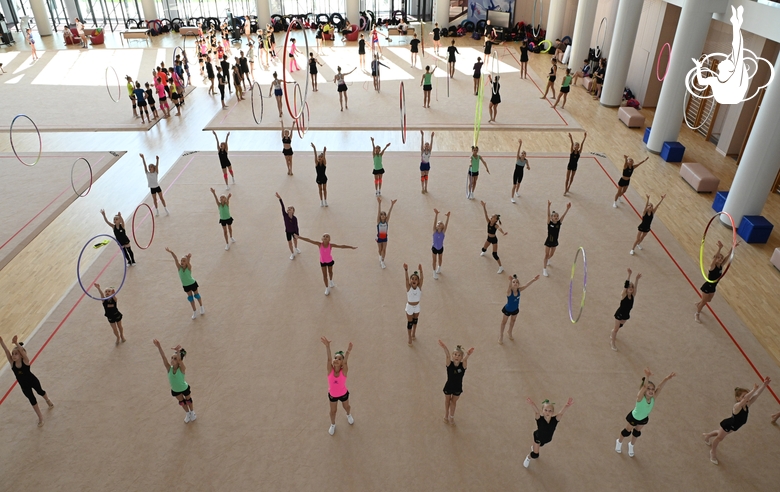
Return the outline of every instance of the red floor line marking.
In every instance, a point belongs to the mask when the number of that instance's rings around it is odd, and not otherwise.
[[[4,243],[0,247],[1,250],[4,247],[16,237],[20,233],[31,223],[39,216],[50,206],[55,202],[65,193],[70,189],[66,187],[61,193],[42,209],[26,223]],[[106,157],[104,156],[94,165],[96,166]],[[86,170],[82,175],[82,176],[86,174]]]
[[[552,108],[558,115],[566,126],[569,126],[568,122],[565,119],[556,108]],[[534,84],[541,94],[542,92],[540,88],[535,82],[532,78],[529,77],[528,81],[529,79]],[[509,51],[510,56],[512,56],[515,61],[520,65],[520,63],[511,51]],[[546,98],[545,99],[548,103],[549,105],[549,100],[548,102]]]
[[[31,360],[29,365],[32,365],[42,352],[54,336],[64,324],[80,303],[87,295],[83,293],[70,309],[65,316],[45,342],[39,349]],[[88,288],[91,288],[119,254],[119,250],[112,257],[103,269],[99,273],[96,277],[90,284]],[[195,157],[194,154],[182,170],[165,190],[166,193],[173,186]],[[14,381],[8,390],[0,400],[0,406],[3,403],[16,385],[18,381]]]

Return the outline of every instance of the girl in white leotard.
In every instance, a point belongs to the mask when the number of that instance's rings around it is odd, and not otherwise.
[[[432,145],[435,132],[431,132],[430,140],[429,144],[425,142],[424,133],[421,129],[421,162],[420,166],[421,178],[421,191],[423,194],[427,193],[428,176],[430,168],[430,158],[432,150]]]
[[[423,282],[422,264],[418,264],[418,269],[410,276],[408,272],[408,264],[403,265],[405,273],[407,294],[407,303],[405,309],[407,320],[408,345],[412,346],[413,342],[416,338],[416,329],[420,311],[421,290]]]

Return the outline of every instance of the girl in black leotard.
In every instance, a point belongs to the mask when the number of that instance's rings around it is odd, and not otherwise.
[[[438,56],[440,47],[440,37],[441,31],[437,22],[434,26],[430,34],[432,35],[435,54]]]
[[[557,64],[557,60],[554,58],[552,58],[552,64],[550,70],[548,74],[548,81],[543,96],[539,97],[542,99],[545,99],[549,90],[552,89],[552,93],[551,100],[556,98],[554,83],[556,79],[557,69],[558,69]]]
[[[233,184],[235,184],[235,179],[231,163],[228,157],[228,141],[230,133],[228,131],[224,142],[220,143],[217,135],[215,131],[212,131],[213,134],[217,143],[218,155],[223,174],[224,181],[226,186],[226,190],[230,190],[227,177],[229,172]]]
[[[114,236],[121,246],[128,266],[132,266],[136,263],[129,239],[126,233],[125,223],[119,211],[113,219],[113,223],[108,221],[104,209],[101,209],[101,213],[107,225],[113,228]]]
[[[281,140],[283,144],[283,152],[288,170],[288,175],[293,176],[292,167],[293,150],[291,145],[292,139],[292,133],[289,129],[285,129],[283,120],[280,122],[281,126]]]
[[[547,269],[549,265],[549,260],[553,256],[558,245],[558,238],[562,222],[571,207],[570,201],[566,206],[566,210],[560,218],[556,211],[551,211],[551,203],[548,199],[547,216],[547,238],[544,244],[545,248],[545,255],[543,265],[543,276],[548,277],[549,275]]]
[[[708,274],[708,280],[701,286],[702,298],[696,305],[697,310],[695,314],[694,318],[697,323],[701,323],[700,319],[700,315],[704,307],[711,301],[715,294],[717,285],[722,275],[723,267],[726,257],[730,257],[732,249],[724,256],[721,252],[723,245],[721,241],[717,241],[718,248],[711,262]]]
[[[457,402],[463,391],[462,386],[463,377],[467,368],[467,360],[474,350],[473,346],[466,353],[461,345],[457,345],[451,355],[446,345],[440,340],[438,340],[439,345],[444,349],[446,358],[445,363],[447,371],[447,381],[443,389],[445,397],[445,414],[444,419],[445,423],[454,424],[454,416]]]
[[[584,143],[587,137],[587,132],[585,132],[582,142],[578,143],[573,140],[571,133],[568,134],[570,141],[570,159],[567,168],[564,196],[568,193],[573,182],[577,169],[580,156],[584,146]]]
[[[638,227],[638,231],[635,243],[630,251],[630,255],[634,255],[635,248],[636,249],[642,250],[641,243],[645,237],[650,231],[655,212],[656,212],[666,196],[665,193],[654,207],[650,202],[650,195],[646,195],[647,199],[643,214],[642,221]]]
[[[615,196],[613,207],[617,208],[621,196],[624,195],[628,188],[630,183],[630,179],[635,169],[637,168],[649,159],[648,157],[638,163],[635,164],[632,158],[624,155],[624,167],[622,171],[622,175],[618,183],[618,189]]]
[[[489,105],[489,109],[490,117],[489,122],[495,122],[497,117],[497,106],[501,103],[500,88],[500,82],[499,84],[500,75],[496,75],[494,79],[490,73],[488,77],[492,89],[491,94]]]
[[[551,441],[557,426],[564,413],[573,403],[573,399],[569,398],[565,406],[558,414],[554,414],[554,404],[546,399],[542,401],[543,406],[541,412],[531,398],[527,398],[527,402],[532,406],[535,412],[535,419],[537,426],[537,430],[533,432],[533,443],[530,454],[526,457],[523,463],[524,468],[528,468],[532,459],[538,459],[540,448]]]
[[[123,329],[122,322],[123,314],[118,310],[117,303],[116,292],[114,288],[110,287],[103,291],[101,289],[100,285],[96,283],[94,285],[100,295],[101,298],[109,298],[102,301],[104,310],[104,314],[110,325],[116,338],[116,346],[126,341],[123,334]]]
[[[363,34],[360,35],[358,42],[358,50],[360,65],[361,70],[365,71],[365,39]]]
[[[455,40],[453,39],[451,43],[451,46],[447,48],[448,56],[448,69],[449,77],[452,78],[454,77],[456,58],[456,53],[459,54],[459,52],[455,46]]]
[[[527,79],[527,71],[528,53],[527,40],[522,40],[520,47],[521,58],[520,56],[520,75],[521,79]]]
[[[313,53],[310,52],[309,67],[309,72],[311,79],[314,92],[318,91],[317,81],[317,77],[318,71],[317,65],[323,66],[323,64],[316,59]]]
[[[488,247],[491,243],[493,246],[492,256],[497,262],[499,266],[497,273],[500,274],[504,271],[503,267],[497,252],[498,244],[498,239],[496,235],[497,230],[501,232],[505,237],[508,233],[501,229],[500,215],[496,214],[489,217],[486,208],[486,202],[481,201],[485,218],[487,222],[487,238],[481,251],[481,256],[485,256]]]
[[[711,432],[702,434],[706,445],[711,446],[710,457],[711,462],[717,465],[719,463],[716,452],[719,443],[729,434],[736,431],[747,422],[749,405],[753,404],[771,381],[769,377],[766,377],[760,386],[755,383],[752,392],[740,387],[735,388],[735,398],[736,402],[733,407],[731,417],[727,418],[720,422],[719,428]]]
[[[38,424],[39,427],[43,425],[44,421],[35,397],[33,393],[33,390],[43,397],[50,408],[54,406],[47,394],[41,387],[41,385],[37,377],[31,373],[30,362],[26,351],[23,346],[23,343],[18,342],[18,337],[14,335],[12,342],[15,346],[10,352],[0,336],[0,344],[5,352],[7,358],[21,390],[30,402],[39,419]]]
[[[314,157],[316,176],[316,182],[318,186],[319,195],[321,202],[321,207],[328,207],[327,200],[327,183],[328,179],[326,175],[326,147],[323,148],[323,152],[318,155],[315,144],[311,143],[314,153]]]
[[[618,351],[615,344],[618,331],[630,318],[630,312],[633,306],[641,273],[637,274],[634,283],[631,282],[632,269],[628,268],[628,277],[624,284],[620,305],[614,316],[615,320],[615,324],[610,336],[610,345],[613,351]]]

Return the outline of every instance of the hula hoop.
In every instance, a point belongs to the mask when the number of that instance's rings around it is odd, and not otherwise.
[[[72,188],[75,194],[80,197],[84,197],[87,196],[91,189],[93,182],[93,172],[91,166],[89,162],[86,158],[80,157],[73,163],[71,170],[71,182]],[[86,191],[81,195],[76,188],[73,177],[75,167],[78,162],[83,160],[86,163],[89,169],[90,179],[89,185]]]
[[[179,49],[182,54],[184,51],[184,50],[182,46],[176,46],[175,48],[174,46],[172,57],[172,64],[171,62],[172,67],[175,67],[176,55],[177,53],[175,52]],[[187,38],[182,38],[185,39]]]
[[[84,251],[89,247],[91,242],[100,237],[106,237],[115,242],[120,247],[120,252],[124,255],[121,244],[112,236],[105,234],[100,234],[95,236],[88,241],[82,249],[79,255],[77,263],[77,279],[80,286],[85,295],[95,300],[102,301],[109,299],[117,295],[122,288],[125,282],[127,270],[127,263],[125,262],[123,256],[124,271],[122,280],[114,295],[103,298],[92,296],[84,286],[80,274],[80,265]]]
[[[483,97],[484,93],[483,89],[484,85],[484,74],[480,74],[480,81],[478,90],[477,101],[475,111],[474,124],[474,128],[473,145],[476,146],[478,145],[478,141],[481,125],[483,102]]]
[[[703,120],[701,124],[695,127],[690,124],[687,117],[686,110],[687,103],[691,94],[686,91],[686,95],[683,100],[683,114],[684,120],[687,126],[692,130],[696,131],[703,127],[707,122],[710,118],[713,112],[716,105],[713,103],[707,117]],[[707,99],[712,98],[712,95],[708,97],[703,97],[695,96],[701,99]]]
[[[291,18],[289,24],[283,48],[283,54],[282,61],[286,62],[288,55],[288,43],[292,29],[295,24],[298,24],[299,28],[303,30],[305,28],[298,18]],[[285,89],[284,93],[286,106],[292,119],[296,120],[300,117],[300,113],[294,114],[289,101],[288,91],[286,90],[287,84],[287,70],[284,69],[284,64],[283,62],[282,71],[282,78]],[[308,73],[305,79],[305,89],[301,111],[303,111],[303,106],[307,101],[309,93],[309,78]],[[305,51],[306,55],[310,52],[308,40],[305,32],[303,34],[306,49]]]
[[[699,260],[701,272],[706,282],[714,284],[722,279],[728,271],[733,261],[736,247],[737,245],[737,229],[731,215],[726,212],[721,211],[712,216],[705,229],[702,239],[700,249]],[[703,258],[706,235],[712,223],[719,215],[726,215],[729,219],[731,223],[733,236],[731,252],[727,266],[718,278],[714,280],[709,279],[705,270],[703,262]]]
[[[425,58],[425,46],[424,42],[425,36],[424,28],[425,24],[422,20],[420,22],[421,36],[420,38],[422,51],[421,52],[421,58]]]
[[[255,123],[259,125],[262,121],[264,112],[264,105],[263,98],[262,89],[258,82],[254,82],[250,89],[250,99],[252,114]],[[258,120],[256,115],[254,103],[254,99],[255,87],[257,87],[260,99],[260,119]]]
[[[144,250],[148,249],[151,245],[154,237],[155,227],[155,219],[150,206],[146,203],[142,203],[137,206],[134,212],[132,217],[131,230],[133,238],[135,243],[139,249]],[[139,210],[142,206],[146,206],[152,219],[152,233],[149,242],[146,247],[142,247],[138,242],[136,238],[135,226],[135,222],[136,216]]]
[[[569,318],[573,324],[579,321],[584,307],[586,294],[587,272],[587,264],[585,251],[583,247],[579,247],[575,255],[575,256],[571,271],[570,283],[568,301],[568,306]],[[583,280],[582,294],[579,312],[575,319],[573,315],[572,300],[573,282],[577,261],[580,251],[582,252],[583,266],[584,275]]]
[[[399,86],[400,108],[401,128],[402,144],[406,142],[407,131],[406,110],[405,90],[403,81],[401,81]]]
[[[446,74],[447,80],[447,96],[449,99],[450,95],[450,78],[449,73]],[[449,71],[449,66],[448,69]]]
[[[301,117],[293,122],[293,124],[296,128],[300,138],[303,138],[304,134],[308,131],[308,127],[306,125],[306,120],[310,118],[310,113],[308,103],[304,104],[305,111],[306,109],[305,118],[303,112],[301,113]]]
[[[106,87],[110,97],[114,103],[119,103],[121,96],[121,85],[118,76],[115,69],[111,66],[107,66],[105,71]],[[114,99],[109,87],[108,74],[109,68],[113,71],[117,81],[118,95],[116,99]]]
[[[603,17],[600,23],[599,31],[597,32],[596,43],[598,49],[600,46],[599,53],[603,50],[603,44],[606,39],[607,17]],[[602,27],[604,28],[604,34],[601,43],[598,42],[600,35],[601,37]]]
[[[41,157],[42,151],[42,141],[40,132],[37,126],[31,118],[25,114],[19,114],[13,118],[12,122],[9,129],[9,133],[10,143],[14,154],[19,161],[23,164],[27,166],[31,167],[38,163]],[[38,155],[35,161],[31,164],[26,162],[20,158],[15,148],[13,141],[13,128],[16,120],[21,117],[27,118],[32,124],[35,128],[38,135],[39,141],[39,148]]]
[[[539,42],[540,53],[549,53],[553,46],[551,41],[550,41],[546,39]],[[543,45],[545,42],[549,44],[549,46],[547,49],[543,49]]]
[[[534,37],[537,37],[541,31],[541,24],[543,16],[543,9],[544,3],[543,0],[540,9],[539,22],[537,25],[539,26],[539,30],[537,32],[534,28],[535,21],[536,17],[536,9],[538,0],[534,0],[533,14],[532,19],[532,32]]]
[[[669,43],[665,43],[662,47],[659,53],[657,60],[656,73],[657,79],[659,82],[663,82],[668,73],[670,67],[671,57],[671,47]],[[666,70],[662,78],[659,74],[661,56],[665,47],[666,48],[669,47],[669,54],[667,62]]]

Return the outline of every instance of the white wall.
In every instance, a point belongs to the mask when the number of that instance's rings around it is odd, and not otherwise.
[[[662,0],[645,0],[633,52],[626,84],[632,91],[643,106],[652,107],[656,106],[662,83],[657,81],[656,70],[657,55],[664,43],[672,45],[681,9]],[[668,58],[668,50],[664,55],[660,76],[665,72],[665,63]]]

